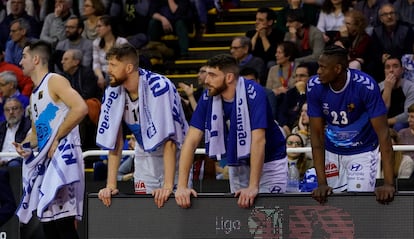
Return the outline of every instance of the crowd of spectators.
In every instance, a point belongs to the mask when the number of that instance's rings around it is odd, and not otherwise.
[[[384,100],[389,108],[389,126],[398,130],[408,127],[408,107],[413,103],[414,87],[414,56],[414,4],[412,0],[364,0],[358,1],[338,0],[315,1],[311,0],[288,0],[283,8],[276,12],[268,8],[259,8],[256,13],[254,29],[245,32],[245,36],[236,37],[229,42],[229,53],[237,59],[242,73],[257,80],[270,91],[274,116],[287,135],[294,133],[302,137],[303,145],[309,145],[306,120],[302,110],[306,105],[306,81],[316,73],[318,59],[324,47],[333,44],[346,48],[349,53],[349,67],[367,72],[380,84]],[[28,97],[32,89],[31,80],[23,75],[19,64],[24,46],[28,42],[38,39],[46,40],[55,47],[52,70],[64,75],[87,102],[90,110],[87,120],[80,127],[85,150],[96,147],[92,141],[96,127],[96,117],[103,91],[108,83],[106,53],[113,45],[128,42],[138,48],[161,41],[163,35],[173,34],[179,37],[175,57],[187,56],[190,43],[189,32],[195,31],[201,35],[207,32],[208,11],[214,9],[217,13],[240,6],[240,1],[210,0],[162,0],[158,1],[110,0],[48,0],[42,1],[20,0],[0,1],[0,72],[8,72],[0,75],[0,87],[3,101],[0,108],[0,119],[5,122],[4,103],[8,97]],[[192,94],[193,85],[179,84],[185,94],[183,100],[187,102],[190,110],[194,110],[197,103]],[[203,88],[203,82],[198,82],[197,99]],[[25,99],[22,103],[23,111],[27,104]],[[16,81],[9,82],[11,74]]]

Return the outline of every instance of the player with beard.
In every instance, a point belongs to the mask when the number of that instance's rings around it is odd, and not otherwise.
[[[155,202],[158,207],[162,207],[174,189],[175,174],[177,167],[177,158],[188,127],[181,104],[180,97],[173,83],[164,76],[139,68],[139,58],[137,50],[129,44],[115,45],[107,52],[109,83],[111,87],[121,87],[126,90],[119,94],[125,94],[125,102],[121,102],[123,107],[119,113],[123,113],[122,119],[135,136],[136,140],[135,147],[134,176],[135,194],[141,194],[152,193]],[[113,132],[119,132],[113,137],[117,137],[114,149],[109,149],[108,160],[108,174],[106,187],[99,191],[99,197],[105,206],[111,206],[111,196],[118,193],[117,184],[117,174],[120,162],[123,145],[122,132],[122,123],[119,127]],[[152,149],[147,147],[150,140],[145,134],[153,133],[153,140],[160,133],[159,139]],[[174,124],[173,132],[162,134],[163,128],[171,122]],[[165,98],[164,104],[159,104],[153,107],[153,103],[148,101],[148,97],[155,101],[163,97]],[[149,113],[153,125],[149,133],[145,121]],[[120,100],[121,96],[118,96],[116,100]],[[99,142],[99,131],[97,139]],[[111,118],[111,114],[106,116]]]
[[[246,208],[252,206],[258,193],[283,193],[286,189],[287,161],[285,140],[279,127],[273,119],[272,112],[268,102],[265,90],[256,82],[239,77],[239,68],[237,62],[231,55],[223,54],[214,57],[208,60],[206,69],[207,75],[205,82],[207,88],[200,99],[191,119],[189,129],[181,153],[178,186],[175,195],[176,201],[179,206],[186,208],[191,207],[190,196],[197,196],[196,191],[187,187],[195,150],[204,134],[206,138],[206,149],[209,156],[218,160],[224,157],[228,160],[230,186],[231,192],[235,193],[235,197],[239,197],[238,202],[239,207]]]

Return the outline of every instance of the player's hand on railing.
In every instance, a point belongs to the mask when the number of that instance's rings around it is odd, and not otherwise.
[[[107,187],[102,189],[101,189],[98,194],[98,198],[102,201],[105,206],[109,207],[111,204],[111,197],[119,193],[119,190],[115,188],[111,188]]]
[[[332,187],[327,186],[329,185],[319,185],[317,188],[312,191],[312,198],[319,202],[321,204],[323,204],[327,202],[327,197],[332,194],[333,191]]]
[[[171,188],[160,188],[152,191],[152,196],[154,197],[154,201],[158,208],[159,208],[163,207],[164,203],[165,203],[168,201],[169,197],[172,193],[173,192]]]
[[[395,188],[394,185],[389,184],[385,184],[382,186],[380,186],[375,189],[376,200],[380,203],[383,204],[388,204],[393,201],[395,192]]]
[[[183,208],[187,208],[191,207],[191,201],[190,196],[192,195],[195,197],[197,197],[197,192],[193,189],[188,188],[186,187],[184,188],[178,187],[175,193],[175,198],[176,202],[179,206]]]
[[[238,202],[239,207],[242,208],[248,208],[252,206],[253,206],[255,198],[258,194],[259,190],[258,188],[250,188],[251,187],[247,188],[241,189],[235,193],[235,197],[239,197]]]

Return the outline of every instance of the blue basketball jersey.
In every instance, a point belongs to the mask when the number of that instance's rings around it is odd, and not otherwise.
[[[308,113],[309,117],[319,117],[324,119],[326,123],[325,136],[325,145],[327,150],[334,153],[345,155],[350,155],[374,150],[378,145],[378,139],[369,119],[388,114],[387,110],[382,98],[378,85],[369,75],[357,70],[349,69],[347,73],[347,80],[345,86],[340,91],[334,91],[329,84],[321,84],[318,75],[314,76],[309,80],[307,88],[307,93]]]

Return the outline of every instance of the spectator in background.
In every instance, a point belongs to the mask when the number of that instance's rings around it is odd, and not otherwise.
[[[0,43],[0,72],[8,71],[12,71],[16,76],[18,84],[18,88],[21,92],[23,95],[30,96],[31,92],[32,92],[33,84],[29,77],[24,76],[22,70],[17,66],[13,64],[8,63],[4,61],[5,54],[4,53],[4,49],[2,45]]]
[[[90,68],[92,67],[92,51],[93,53],[92,41],[83,37],[82,33],[84,29],[83,21],[79,17],[75,16],[71,16],[65,23],[65,33],[66,39],[59,41],[56,47],[56,63],[60,63],[61,57],[66,50],[71,49],[77,49],[82,51],[82,60],[81,62],[83,66]],[[60,64],[58,64],[60,71],[61,69]]]
[[[189,42],[188,35],[188,23],[192,21],[191,5],[189,0],[160,0],[156,1],[152,1],[150,4],[150,9],[149,11],[151,19],[149,23],[148,30],[148,34],[151,41],[159,41],[163,35],[174,34],[178,36],[179,42],[178,40],[179,52],[180,56],[184,56],[188,55]]]
[[[128,41],[126,38],[120,37],[114,22],[113,18],[107,15],[104,15],[99,18],[97,26],[98,37],[93,42],[93,70],[98,79],[97,83],[100,88],[104,89],[108,82],[107,76],[108,66],[106,58],[106,54],[113,46],[128,43]]]
[[[354,10],[350,10],[345,13],[344,21],[345,25],[340,29],[339,34],[339,39],[335,43],[335,44],[347,49],[349,53],[349,68],[357,69],[359,70],[364,69],[363,67],[368,58],[368,47],[371,42],[371,38],[366,32],[367,23],[364,15],[360,11]]]
[[[114,17],[116,20],[116,25],[119,29],[120,35],[127,38],[127,37],[135,35],[139,33],[147,33],[148,26],[150,18],[149,11],[151,0],[129,1],[131,0],[113,0],[108,11],[110,16]],[[159,0],[152,2],[161,2]]]
[[[387,118],[388,116],[388,124],[394,127],[397,131],[403,128],[407,127],[407,123],[408,115],[407,111],[409,106],[414,103],[414,82],[402,78],[403,74],[403,70],[400,58],[396,56],[389,56],[385,61],[384,65],[384,69],[385,79],[378,85],[382,91],[382,97],[384,101],[388,111]]]
[[[406,152],[400,151],[395,151],[394,154],[395,161],[394,166],[394,173],[395,177],[400,178],[409,178],[412,176],[414,169],[414,162],[410,155],[406,154]],[[390,128],[390,135],[393,146],[394,145],[404,144],[400,141],[401,137],[399,135],[394,129]]]
[[[260,84],[259,76],[257,70],[254,68],[250,67],[246,67],[242,69],[241,69],[239,74],[241,75],[239,76],[246,78],[244,79],[252,80]],[[277,99],[275,95],[271,89],[265,88],[264,89],[266,92],[267,98],[272,111],[272,115],[275,120],[276,120],[277,112]]]
[[[17,88],[17,79],[15,74],[11,71],[5,71],[0,73],[0,92],[2,103],[0,104],[1,108],[0,115],[0,122],[4,121],[5,120],[5,116],[3,110],[4,102],[5,102],[7,98],[14,97],[18,99],[19,99],[22,104],[23,110],[24,108],[25,110],[29,103],[29,97],[26,96],[20,93],[20,92]]]
[[[376,25],[380,24],[379,18],[378,15],[379,8],[386,3],[388,3],[388,0],[360,0],[362,1],[357,1],[357,2],[354,7],[355,10],[358,10],[362,12],[366,19],[368,24],[366,28],[366,31],[368,35],[372,35],[373,30]]]
[[[30,41],[34,39],[28,36],[28,34],[30,31],[30,25],[24,18],[20,18],[13,21],[10,26],[10,37],[11,39],[7,42],[5,52],[5,61],[14,65],[19,66],[24,46]]]
[[[196,24],[196,39],[201,39],[203,35],[204,34],[209,31],[212,31],[214,28],[211,26],[214,25],[213,19],[210,18],[209,15],[210,10],[215,10],[216,14],[220,14],[223,10],[220,0],[191,0],[191,1],[195,8],[196,9],[198,22]]]
[[[309,147],[311,147],[310,136],[309,120],[309,116],[307,113],[308,106],[306,102],[302,105],[299,117],[295,123],[294,122],[293,128],[291,131],[291,133],[300,135],[301,136],[304,143],[304,146]],[[307,153],[308,157],[312,159],[312,155],[311,153]]]
[[[283,41],[283,36],[284,32],[278,29],[274,28],[274,24],[276,17],[275,12],[269,8],[258,8],[256,15],[256,21],[254,30],[250,30],[246,32],[246,36],[250,38],[252,46],[251,47],[252,54],[257,57],[260,57],[264,62],[267,70],[268,69],[275,64],[275,57],[276,47],[279,43]],[[260,82],[264,85],[262,81]]]
[[[238,64],[240,69],[246,68],[246,67],[258,69],[257,70],[259,77],[260,83],[262,86],[265,85],[266,66],[262,59],[258,57],[253,56],[251,52],[251,47],[252,47],[250,38],[244,36],[240,36],[234,38],[231,44],[230,51],[231,55],[235,58]]]
[[[31,128],[31,121],[29,117],[24,116],[25,109],[19,99],[15,97],[6,98],[3,108],[6,120],[0,123],[0,152],[16,152],[13,142],[20,143],[26,138]],[[13,167],[18,167],[22,165],[22,157],[0,157],[0,165],[4,166]]]
[[[289,89],[283,96],[283,99],[278,111],[278,122],[283,128],[286,134],[290,134],[299,117],[301,114],[302,106],[306,101],[306,86],[308,81],[310,77],[316,73],[315,68],[309,63],[303,63],[296,67],[294,75],[295,84],[293,88]]]
[[[10,4],[11,4],[10,8],[10,12],[4,20],[0,25],[1,25],[5,26],[0,28],[4,30],[0,30],[0,37],[1,41],[0,43],[4,45],[6,42],[8,35],[9,37],[9,32],[11,24],[14,20],[21,18],[25,19],[29,24],[30,26],[30,31],[27,32],[27,36],[35,38],[39,38],[41,27],[41,25],[39,21],[35,18],[27,13],[25,9],[26,5],[26,4],[25,0],[9,0]]]
[[[366,71],[376,79],[384,79],[383,71],[378,71],[387,58],[391,55],[401,57],[405,54],[411,54],[413,50],[412,48],[414,41],[414,33],[412,27],[405,23],[400,21],[393,5],[389,4],[385,4],[380,8],[379,13],[381,24],[375,27],[372,36],[372,44],[370,45],[369,52],[370,58]]]
[[[307,157],[307,156],[304,152],[302,153],[295,153],[291,152],[293,153],[287,153],[288,159],[288,167],[293,163],[295,163],[295,165],[298,169],[300,176],[300,180],[302,180],[304,175],[305,175],[306,170],[313,167],[313,163],[312,159]],[[290,148],[305,147],[303,140],[301,136],[297,134],[289,134],[286,138],[286,145],[287,149]]]
[[[398,143],[405,145],[414,145],[414,104],[411,104],[408,108],[408,127],[406,128],[404,128],[399,131],[398,132],[399,138]],[[404,151],[403,153],[408,155],[412,158],[414,158],[414,151]]]
[[[340,28],[344,25],[344,15],[350,8],[351,4],[351,0],[325,0],[322,6],[317,25],[317,28],[323,33],[323,37],[326,45],[333,44],[336,36],[339,32]]]
[[[1,204],[0,211],[0,227],[7,223],[10,218],[14,215],[16,208],[16,201],[15,201],[12,189],[10,185],[9,177],[9,173],[7,170],[1,169],[0,170],[0,206]]]
[[[276,56],[276,65],[271,67],[269,71],[266,83],[266,88],[271,89],[278,98],[279,102],[277,103],[280,105],[283,99],[283,95],[290,89],[294,88],[295,84],[294,76],[295,68],[295,60],[298,56],[298,50],[295,44],[289,41],[286,41],[278,44],[275,56]]]
[[[44,21],[42,30],[40,35],[40,39],[52,44],[52,47],[55,47],[58,42],[65,39],[65,27],[66,23],[73,14],[71,12],[72,4],[72,0],[56,0],[55,5],[54,12],[47,15]]]
[[[182,82],[179,82],[178,85],[185,93],[190,103],[192,110],[194,111],[197,105],[197,103],[202,94],[205,89],[205,81],[206,75],[207,77],[206,70],[207,66],[204,65],[200,67],[197,77],[198,85],[197,89],[194,92],[193,84],[189,85],[186,84]]]
[[[56,9],[56,3],[61,2],[63,2],[60,0],[41,0],[43,1],[40,7],[39,14],[39,19],[44,22],[48,14],[53,13]],[[80,10],[82,10],[78,7],[82,5],[83,1],[79,0],[74,0],[76,1],[70,0],[68,0],[71,7],[70,8],[70,12],[77,16],[80,16]],[[113,1],[111,0],[103,0],[106,1]]]
[[[88,107],[88,116],[81,121],[79,125],[79,129],[82,145],[82,149],[86,150],[98,148],[95,143],[98,117],[100,109],[100,99],[101,97],[98,90],[97,79],[94,73],[90,67],[86,67],[81,64],[83,56],[82,51],[78,49],[69,49],[63,54],[62,61],[63,74],[69,81],[73,89],[77,91],[86,102]]]
[[[284,40],[294,42],[299,50],[299,57],[295,59],[296,63],[311,62],[317,62],[322,52],[325,45],[322,32],[314,26],[310,25],[306,23],[302,12],[297,10],[288,13],[287,18],[287,26],[289,30],[285,35]]]
[[[84,29],[82,33],[82,37],[93,41],[94,40],[98,37],[97,29],[97,25],[99,17],[105,14],[106,9],[102,1],[103,0],[85,0],[83,7],[82,15],[84,18]]]
[[[400,20],[407,23],[414,29],[414,1],[410,0],[396,0],[393,4],[393,5],[395,9],[398,13],[400,17]]]
[[[284,32],[288,32],[288,29],[286,25],[287,21],[287,15],[288,15],[290,11],[295,11],[300,10],[303,12],[304,16],[304,21],[311,25],[312,25],[316,26],[317,24],[320,8],[316,3],[313,3],[309,1],[297,0],[287,0],[287,2],[285,6],[279,11],[277,11],[277,16],[275,26],[277,28]]]

